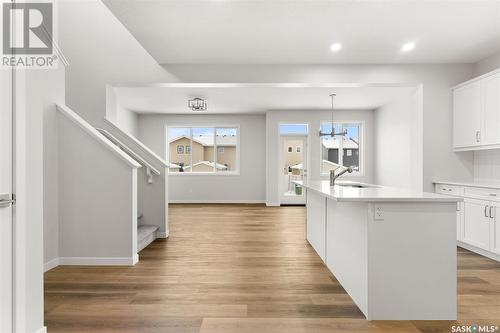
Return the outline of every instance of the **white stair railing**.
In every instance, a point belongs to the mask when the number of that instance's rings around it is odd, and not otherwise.
[[[127,146],[113,135],[107,131],[101,128],[96,128],[98,131],[114,144],[143,166],[146,168],[146,172],[148,179],[149,184],[153,183],[153,174],[158,176],[162,173],[144,159]]]

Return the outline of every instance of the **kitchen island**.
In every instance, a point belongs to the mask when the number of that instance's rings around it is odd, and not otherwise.
[[[307,222],[307,240],[363,313],[368,320],[456,320],[456,303],[456,211],[458,198],[422,192],[414,192],[403,189],[348,182],[340,182],[332,188],[328,181],[295,181],[306,190]]]

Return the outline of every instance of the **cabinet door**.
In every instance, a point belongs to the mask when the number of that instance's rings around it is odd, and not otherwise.
[[[462,241],[469,244],[485,250],[489,250],[490,234],[490,219],[488,215],[489,202],[480,200],[469,199],[465,199],[464,204],[464,221],[463,226],[464,226],[462,235],[463,237]]]
[[[496,254],[500,254],[500,215],[499,217],[500,211],[500,203],[491,203],[491,209],[488,213],[490,217],[490,250]]]
[[[453,129],[454,147],[468,147],[478,145],[481,141],[481,116],[480,83],[478,82],[473,82],[469,84],[453,90]]]
[[[484,133],[483,144],[500,144],[500,73],[486,78],[481,81],[481,91],[483,115]]]
[[[308,190],[306,198],[307,216],[307,221],[306,225],[307,227],[306,236],[308,241],[323,261],[325,261],[326,255],[326,199],[323,197],[313,192]]]
[[[462,240],[463,236],[462,237],[463,221],[464,216],[463,212],[463,208],[464,204],[463,202],[458,202],[457,205],[456,223],[457,235],[457,240],[460,241]]]

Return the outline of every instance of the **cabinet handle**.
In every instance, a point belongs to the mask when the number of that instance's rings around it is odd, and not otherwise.
[[[489,216],[487,214],[487,210],[489,206],[485,206],[484,209],[484,216],[488,218]]]
[[[481,140],[480,131],[476,131],[476,141],[478,144]]]
[[[492,213],[493,210],[491,209],[494,207],[490,206],[489,209],[489,216],[492,220],[494,217]]]

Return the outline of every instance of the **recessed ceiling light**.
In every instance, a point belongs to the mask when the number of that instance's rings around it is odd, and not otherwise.
[[[340,50],[341,50],[342,46],[340,43],[334,43],[330,46],[330,50],[333,52],[336,52]]]
[[[410,42],[403,44],[403,45],[401,49],[402,52],[407,52],[412,51],[415,47],[416,46],[415,42]]]

